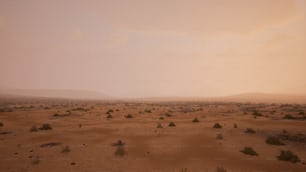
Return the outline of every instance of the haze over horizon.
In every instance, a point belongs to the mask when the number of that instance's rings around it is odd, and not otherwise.
[[[7,88],[34,89],[62,89],[98,91],[111,96],[120,97],[199,97],[222,96],[253,92],[306,95],[306,1],[300,0],[219,0],[213,1],[161,0],[149,1],[133,0],[119,1],[113,0],[65,1],[55,0],[51,1],[37,0],[21,1],[1,0],[0,5],[0,85]]]

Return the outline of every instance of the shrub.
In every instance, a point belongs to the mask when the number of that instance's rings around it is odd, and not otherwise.
[[[38,129],[41,130],[52,130],[52,128],[50,124],[46,123],[42,124],[42,126]]]
[[[305,112],[304,111],[300,111],[299,114],[300,115],[305,115]]]
[[[110,115],[109,113],[106,118],[109,119],[113,118],[112,117],[111,113]]]
[[[111,109],[110,109],[105,113],[108,114],[112,114],[110,113],[115,112]]]
[[[63,153],[67,153],[71,151],[69,146],[65,146],[65,148],[64,146],[61,152]]]
[[[196,118],[195,118],[191,121],[194,123],[198,123],[200,121]]]
[[[254,110],[253,115],[257,117],[258,116],[263,116],[260,112],[256,111],[255,111]]]
[[[245,131],[245,133],[251,134],[255,134],[257,132],[255,130],[251,128],[247,128]]]
[[[162,123],[158,123],[157,128],[163,128],[161,124]]]
[[[268,136],[266,140],[266,143],[272,145],[286,145],[282,142],[281,142],[279,138],[271,136]]]
[[[254,156],[258,156],[258,153],[255,151],[254,151],[252,147],[245,147],[244,149],[239,152],[241,152],[248,155]]]
[[[0,127],[3,127],[4,125],[1,121],[0,123]]]
[[[176,124],[174,122],[170,122],[168,126],[171,127],[176,127]]]
[[[238,128],[238,126],[235,122],[233,126],[234,128]]]
[[[161,117],[158,119],[163,120],[164,120],[164,117]]]
[[[134,117],[130,114],[129,114],[124,117],[126,118],[132,118]]]
[[[289,114],[285,114],[287,115],[283,116],[283,119],[293,119],[295,118],[291,115]]]
[[[30,132],[38,132],[39,130],[36,126],[32,126],[30,129]]]
[[[215,123],[213,127],[214,128],[222,128],[222,127],[219,123]]]
[[[300,162],[300,161],[299,157],[292,152],[288,150],[286,151],[283,150],[281,151],[279,156],[277,156],[278,159],[282,161],[288,161],[293,163]]]
[[[123,146],[118,146],[114,154],[117,156],[121,156],[120,157],[124,156],[126,152]]]

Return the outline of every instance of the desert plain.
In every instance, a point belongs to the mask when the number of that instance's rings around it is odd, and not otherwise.
[[[91,101],[56,99],[24,99],[11,101],[2,100],[0,111],[0,172],[36,172],[43,171],[66,172],[138,172],[208,172],[213,171],[226,172],[306,172],[306,166],[306,104],[263,103],[196,101]],[[281,151],[291,151],[282,158]]]

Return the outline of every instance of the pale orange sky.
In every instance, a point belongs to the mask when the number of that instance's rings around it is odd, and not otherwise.
[[[68,89],[95,90],[112,96],[123,97],[196,96],[218,96],[236,94],[247,92],[282,93],[306,94],[306,0],[164,0],[147,1],[143,0],[64,0],[0,0],[0,74],[1,80],[0,87],[24,88],[29,89]]]

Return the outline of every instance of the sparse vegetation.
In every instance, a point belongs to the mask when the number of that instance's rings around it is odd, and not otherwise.
[[[288,150],[286,151],[283,150],[281,151],[279,156],[277,156],[278,159],[282,161],[288,161],[294,163],[300,162],[300,158],[292,152]]]
[[[170,122],[168,126],[171,127],[176,127],[176,124],[174,122]]]
[[[71,151],[69,146],[65,146],[65,148],[64,146],[61,152],[62,153],[67,153]]]
[[[46,123],[42,124],[42,126],[38,129],[41,130],[52,130],[52,128],[50,124]]]
[[[266,140],[266,143],[272,145],[286,145],[282,142],[281,142],[279,138],[274,136],[268,136]]]
[[[255,130],[251,128],[247,128],[245,131],[245,133],[250,134],[255,134],[257,132]]]
[[[197,123],[201,121],[198,120],[198,118],[194,118],[192,121],[193,123]]]
[[[255,151],[254,151],[252,147],[245,147],[244,149],[239,152],[241,152],[248,155],[254,156],[258,156],[258,153]]]
[[[218,124],[220,123],[215,123],[213,127],[214,128],[222,128],[222,125]]]

